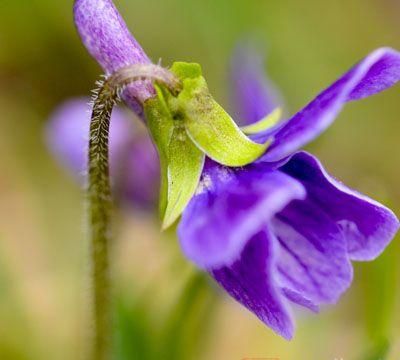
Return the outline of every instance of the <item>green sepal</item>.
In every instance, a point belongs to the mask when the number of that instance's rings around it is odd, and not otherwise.
[[[171,96],[168,92],[163,92],[161,88],[155,85],[157,96],[146,101],[144,107],[147,123],[154,142],[158,150],[160,160],[161,174],[160,199],[160,215],[163,223],[162,227],[165,229],[174,223],[181,214],[195,192],[199,182],[204,163],[204,154],[195,146],[187,135],[182,123],[175,120],[166,103],[165,98]]]
[[[269,114],[257,122],[254,123],[240,128],[246,135],[256,134],[271,128],[277,124],[280,120],[282,115],[282,110],[279,108],[277,108],[274,110]]]
[[[144,110],[149,130],[154,143],[156,146],[158,151],[161,173],[160,193],[159,200],[159,213],[161,218],[163,218],[165,213],[168,197],[168,183],[167,179],[168,169],[168,147],[173,131],[173,122],[163,96],[160,88],[156,84],[155,86],[157,93],[157,97],[147,100],[144,105]]]
[[[208,156],[217,162],[224,165],[234,167],[246,165],[254,161],[264,153],[270,143],[261,144],[254,142],[245,135],[225,110],[214,100],[209,91],[205,79],[201,76],[197,74],[202,70],[196,72],[196,68],[191,64],[179,63],[178,65],[174,65],[171,70],[176,72],[177,77],[184,75],[190,74],[190,77],[182,78],[183,88],[177,98],[170,98],[168,102],[169,107],[175,114],[175,116],[181,117],[185,125],[186,131],[194,143]]]
[[[174,62],[170,70],[180,79],[183,81],[186,79],[191,78],[197,78],[201,76],[202,76],[202,70],[200,65],[196,63],[176,62]]]
[[[178,62],[173,64],[171,71],[182,81],[182,91],[176,96],[172,95],[165,86],[155,84],[156,96],[146,101],[144,107],[148,127],[159,154],[161,171],[160,206],[160,215],[162,219],[164,229],[173,224],[181,214],[195,192],[198,185],[204,164],[205,154],[219,163],[228,166],[244,166],[254,161],[264,153],[270,143],[259,144],[253,141],[245,135],[223,108],[214,100],[209,91],[205,80],[202,76],[201,65]],[[280,116],[275,112],[268,118],[250,128],[250,132],[259,129],[263,130]]]
[[[205,157],[204,153],[197,148],[188,136],[183,126],[175,126],[168,148],[168,201],[163,222],[163,229],[167,228],[174,223],[181,214],[195,192],[199,183],[204,163]]]

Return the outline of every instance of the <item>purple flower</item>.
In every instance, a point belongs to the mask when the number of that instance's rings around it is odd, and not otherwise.
[[[353,273],[351,261],[366,261],[375,259],[393,238],[399,227],[399,220],[389,209],[371,199],[348,188],[330,176],[315,157],[297,149],[313,139],[331,123],[347,101],[356,100],[372,95],[393,85],[400,79],[400,54],[394,50],[383,48],[373,52],[318,96],[302,110],[286,121],[254,138],[263,142],[272,135],[274,140],[264,156],[255,163],[240,169],[229,169],[209,160],[202,177],[197,194],[193,198],[184,212],[178,231],[183,251],[189,259],[210,273],[221,286],[234,298],[245,306],[279,334],[288,339],[293,336],[294,326],[289,303],[295,303],[317,312],[320,305],[334,303],[351,284]],[[242,103],[248,113],[255,102]]]
[[[372,260],[381,253],[399,228],[399,221],[391,211],[378,203],[351,190],[329,176],[317,159],[311,155],[298,149],[313,139],[329,126],[347,101],[356,100],[372,95],[393,85],[400,79],[400,54],[390,49],[379,49],[369,55],[294,116],[263,133],[254,136],[255,141],[263,142],[273,137],[273,142],[264,155],[254,163],[242,168],[227,168],[207,159],[203,174],[197,192],[184,212],[178,230],[181,245],[186,256],[201,268],[209,272],[230,295],[245,306],[275,331],[288,339],[293,336],[294,326],[290,308],[293,302],[317,312],[320,305],[336,302],[352,281],[352,261]],[[133,38],[110,0],[77,0],[74,7],[76,24],[86,47],[108,74],[125,65],[150,61]],[[239,59],[234,67],[237,77],[236,102],[240,107],[239,111],[244,122],[256,121],[272,108],[267,86],[260,68],[260,60]],[[132,98],[146,99],[152,96],[152,86],[146,82],[137,82],[126,90],[125,96],[134,111],[142,113]]]
[[[147,134],[140,134],[134,127],[133,121],[129,117],[122,109],[117,108],[113,111],[110,130],[110,171],[114,194],[120,200],[137,205],[147,207],[153,207],[157,198],[157,191],[159,184],[159,170],[157,162],[157,153]],[[73,175],[80,183],[84,185],[87,162],[88,138],[90,122],[90,114],[89,99],[83,98],[78,98],[64,102],[53,112],[46,127],[46,142],[50,150],[57,158]]]

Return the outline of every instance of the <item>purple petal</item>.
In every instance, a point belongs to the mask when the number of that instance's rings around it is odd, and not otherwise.
[[[121,16],[111,0],[75,0],[74,7],[74,17],[76,26],[83,42],[89,52],[98,62],[107,73],[110,74],[123,67],[134,64],[146,64],[151,62],[141,47],[131,34]],[[136,99],[143,101],[154,95],[154,89],[149,81],[138,81],[127,88],[124,93],[124,98],[137,114],[142,116],[142,110]]]
[[[351,284],[353,271],[350,260],[370,260],[379,255],[394,236],[399,226],[399,222],[392,212],[376,202],[354,192],[330,177],[314,157],[304,152],[298,152],[280,170],[302,183],[308,195],[304,200],[295,200],[289,204],[271,220],[271,227],[280,244],[280,249],[277,265],[279,273],[279,283],[290,300],[304,306],[336,302],[340,296]]]
[[[347,251],[351,259],[361,261],[372,260],[379,256],[395,235],[399,227],[399,221],[392,211],[375,201],[350,189],[330,176],[315,157],[305,152],[298,152],[280,170],[300,181],[307,190],[307,201],[311,201],[319,206],[321,212],[325,213],[340,229],[347,244]]]
[[[178,230],[181,245],[186,256],[202,268],[208,269],[228,265],[237,259],[249,239],[265,227],[269,219],[294,199],[304,197],[305,193],[301,185],[290,177],[277,171],[273,171],[264,164],[260,163],[251,165],[240,169],[231,169],[215,164],[205,168],[197,193],[192,199],[183,214]]]
[[[271,81],[267,77],[264,68],[264,57],[251,46],[244,46],[242,45],[237,47],[234,53],[231,65],[232,103],[235,107],[236,117],[241,125],[247,125],[260,120],[271,112],[281,104],[279,93]]]
[[[312,102],[286,122],[286,123],[277,130],[274,136],[274,141],[263,158],[266,161],[275,161],[289,155],[316,137],[322,132],[331,124],[343,107],[346,102],[360,99],[367,97],[384,90],[392,86],[400,80],[400,54],[395,50],[388,48],[381,48],[373,52],[344,75],[332,85],[315,98]],[[254,140],[263,141],[271,134],[264,134],[266,135],[256,136]]]
[[[310,310],[316,313],[320,312],[319,311],[319,306],[314,303],[310,300],[308,298],[304,297],[304,294],[301,294],[292,288],[291,289],[289,284],[289,287],[281,287],[282,292],[286,297],[288,299],[292,302],[309,309]]]
[[[307,196],[306,200],[295,200],[287,206],[271,220],[271,227],[280,244],[279,256],[277,262],[277,269],[280,275],[279,282],[281,287],[289,290],[290,299],[302,305],[295,297],[302,296],[301,303],[305,299],[313,304],[330,303],[335,302],[338,298],[349,286],[352,280],[352,268],[347,252],[346,241],[339,227],[311,200]]]
[[[152,204],[157,196],[157,185],[159,180],[157,155],[153,145],[148,137],[135,136],[135,130],[132,121],[122,109],[115,108],[112,113],[110,129],[110,169],[113,186],[113,190],[117,192],[122,196],[135,204],[145,205]],[[70,170],[77,180],[84,186],[87,164],[88,139],[90,123],[90,108],[88,104],[88,99],[82,98],[68,101],[55,110],[46,128],[46,142],[51,151],[66,168]]]
[[[265,230],[253,236],[248,242],[240,256],[241,257],[232,264],[210,272],[211,274],[220,285],[234,298],[255,314],[258,318],[286,339],[292,338],[294,329],[293,321],[285,300],[276,284],[275,278],[276,274],[275,268],[276,264],[276,240],[271,233]]]

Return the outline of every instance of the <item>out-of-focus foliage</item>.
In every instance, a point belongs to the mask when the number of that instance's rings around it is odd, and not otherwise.
[[[0,0],[0,360],[73,359],[83,350],[84,299],[86,265],[82,194],[75,184],[48,153],[43,141],[43,127],[51,110],[61,101],[74,96],[88,94],[101,71],[81,45],[72,22],[72,1],[36,0]],[[274,335],[245,310],[224,296],[214,299],[219,292],[201,278],[198,285],[187,284],[187,272],[193,271],[181,256],[175,239],[160,234],[154,216],[130,210],[119,214],[114,273],[117,283],[116,345],[120,359],[150,359],[163,351],[166,359],[239,359],[247,357],[263,357],[325,359],[398,359],[400,355],[399,244],[396,239],[377,262],[356,265],[354,285],[337,306],[327,309],[317,316],[301,311],[296,337],[290,344]],[[244,1],[240,0],[120,0],[115,1],[138,40],[155,61],[161,57],[166,66],[177,60],[200,63],[210,88],[217,101],[228,107],[227,65],[234,45],[245,36],[253,36],[268,54],[268,69],[270,76],[281,88],[291,113],[296,110],[356,61],[375,48],[385,44],[400,49],[400,3],[395,0],[349,0],[345,1],[293,0]],[[400,88],[396,87],[370,99],[348,106],[335,125],[309,147],[338,178],[385,203],[400,214],[400,159],[398,147],[400,132]]]
[[[142,297],[137,301],[127,302],[127,298],[132,298],[132,293],[118,301],[116,319],[116,338],[115,347],[117,360],[131,359],[152,360],[162,359],[169,360],[182,360],[196,358],[209,337],[215,306],[215,296],[209,290],[209,285],[204,275],[194,274],[187,280],[182,292],[178,294],[178,299],[168,309],[168,314],[163,320],[150,318],[154,312],[152,308],[147,305],[147,299]]]

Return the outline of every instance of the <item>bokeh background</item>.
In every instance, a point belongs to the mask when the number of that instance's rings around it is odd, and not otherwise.
[[[50,113],[62,101],[75,96],[87,95],[101,71],[82,46],[73,25],[70,0],[0,0],[0,360],[51,359],[58,360],[77,359],[84,345],[85,255],[86,248],[82,193],[74,180],[46,149],[43,130]],[[252,315],[221,292],[205,277],[196,273],[181,255],[173,233],[160,234],[156,217],[147,211],[125,209],[118,213],[118,234],[114,247],[116,288],[115,293],[116,330],[115,347],[118,360],[145,359],[233,359],[256,358],[299,359],[400,359],[400,251],[399,239],[395,239],[380,259],[372,263],[355,264],[355,279],[353,285],[336,306],[325,308],[319,316],[298,310],[298,328],[294,340],[287,342],[274,334]],[[290,113],[294,112],[358,60],[375,48],[386,45],[400,49],[400,2],[396,0],[341,0],[337,1],[299,0],[120,0],[115,2],[134,34],[154,61],[163,58],[163,65],[178,60],[199,62],[217,99],[229,108],[228,64],[236,42],[249,36],[257,39],[268,56],[266,66],[271,77],[282,90]],[[400,133],[400,86],[366,100],[348,105],[336,123],[308,148],[320,157],[331,173],[355,188],[383,202],[400,215],[400,154],[398,145]]]

